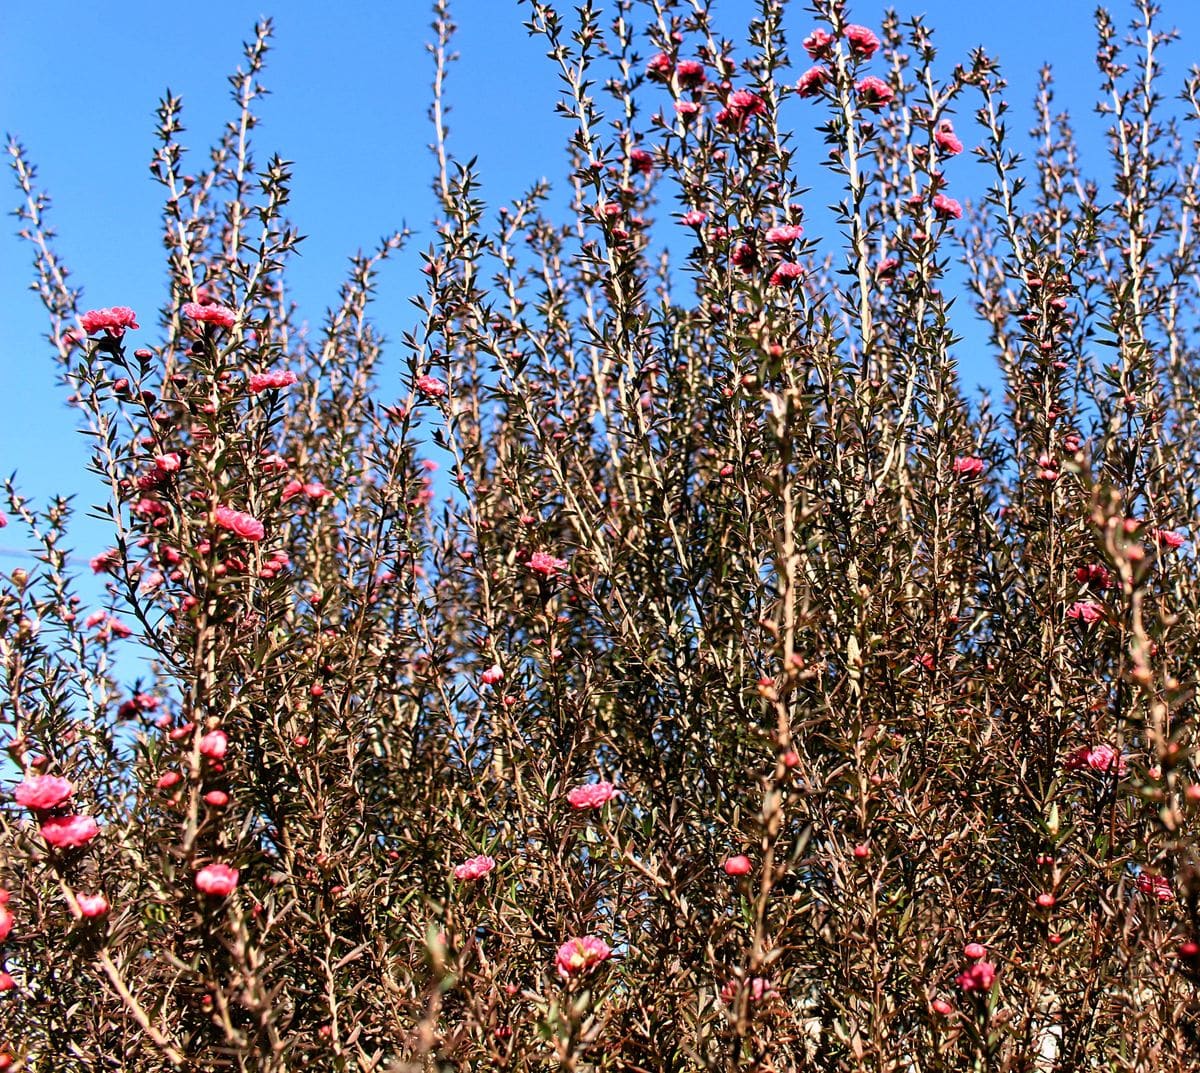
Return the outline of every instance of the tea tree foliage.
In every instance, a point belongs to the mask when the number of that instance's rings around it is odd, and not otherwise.
[[[317,331],[306,331],[286,281],[301,235],[287,217],[291,164],[257,154],[255,131],[272,23],[260,23],[231,82],[234,116],[203,162],[182,149],[182,101],[162,99],[151,173],[162,188],[167,301],[159,312],[86,308],[54,248],[46,198],[19,144],[8,147],[59,381],[91,442],[91,487],[112,543],[91,565],[107,582],[103,606],[85,605],[69,549],[70,501],[34,502],[8,481],[4,517],[32,558],[0,576],[0,736],[11,762],[0,790],[0,1069],[509,1070],[1186,1071],[1200,1064],[1196,683],[1200,604],[1192,537],[1200,521],[1200,412],[1197,304],[1200,72],[1166,87],[1159,62],[1173,38],[1150,0],[1095,18],[1100,113],[1108,127],[1108,158],[1086,159],[1043,71],[1029,136],[1012,131],[1001,70],[985,52],[947,61],[920,18],[859,26],[842,0],[760,0],[744,40],[727,38],[705,0],[528,1],[519,8],[560,79],[564,167],[509,204],[485,204],[475,163],[446,135],[455,24],[441,0],[431,26],[434,219],[410,324],[380,328],[370,316],[377,269],[414,237],[402,229],[359,256]],[[1004,378],[997,400],[965,391],[955,362],[970,332]],[[149,655],[150,677],[129,683],[113,657],[133,645]],[[839,191],[832,209],[812,202],[818,168]]]

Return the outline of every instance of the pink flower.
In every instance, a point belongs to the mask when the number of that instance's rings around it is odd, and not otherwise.
[[[956,977],[956,982],[961,989],[966,992],[985,992],[990,990],[996,977],[996,970],[994,965],[987,961],[976,961]]]
[[[956,458],[953,464],[953,472],[958,475],[963,476],[977,476],[983,473],[984,469],[984,463],[982,459],[974,456],[965,456]]]
[[[81,915],[85,918],[93,919],[103,916],[109,912],[110,905],[106,897],[102,892],[90,895],[80,893],[76,898]]]
[[[968,942],[963,949],[963,955],[970,960],[977,961],[986,957],[987,953],[987,949],[983,944],[976,942]]]
[[[740,243],[731,251],[731,261],[734,266],[745,271],[752,269],[757,263],[757,255],[753,247],[745,243]]]
[[[220,760],[224,758],[227,752],[228,744],[228,736],[223,730],[215,729],[202,736],[199,743],[199,750],[201,755],[211,760]]]
[[[647,151],[643,149],[635,149],[630,152],[629,159],[632,170],[642,174],[650,174],[653,170],[654,164],[652,155]]]
[[[222,808],[229,804],[229,796],[227,792],[217,789],[209,791],[202,796],[205,803],[214,808]]]
[[[282,389],[297,383],[298,379],[297,374],[290,370],[275,370],[264,373],[253,374],[248,379],[247,386],[249,391],[254,394],[273,389]]]
[[[111,548],[91,558],[89,564],[94,574],[107,573],[113,573],[120,564],[121,560],[120,553],[117,548]]]
[[[294,479],[286,483],[281,493],[281,501],[286,502],[302,494],[308,499],[318,501],[333,494],[319,481],[302,482]]]
[[[759,1002],[778,995],[769,979],[762,977],[753,977],[746,980],[732,979],[726,982],[722,987],[720,993],[721,999],[727,1005],[734,1005],[740,993],[745,991],[750,1002]]]
[[[286,459],[276,453],[268,453],[263,456],[258,463],[261,470],[266,474],[283,473],[289,468],[289,464]]]
[[[746,115],[758,115],[765,114],[766,110],[765,104],[760,97],[748,90],[736,90],[729,95],[726,106]]]
[[[491,856],[479,855],[463,862],[453,869],[454,878],[460,881],[474,881],[482,878],[493,870],[496,862]]]
[[[527,563],[528,568],[535,573],[539,573],[548,578],[553,578],[559,573],[566,570],[569,564],[566,560],[552,556],[547,553],[539,551],[533,553]]]
[[[940,150],[948,155],[959,155],[963,150],[963,144],[954,131],[951,120],[945,119],[939,122],[934,138],[936,144]]]
[[[110,337],[118,339],[122,338],[126,329],[138,329],[135,312],[129,307],[118,306],[93,310],[83,313],[79,320],[85,333],[90,336],[104,329]]]
[[[486,685],[494,685],[503,680],[504,674],[502,669],[499,664],[495,664],[481,673],[481,681]]]
[[[437,398],[444,397],[447,393],[447,389],[445,384],[437,378],[430,375],[423,375],[415,381],[416,388],[422,393],[427,396]]]
[[[110,615],[105,625],[105,629],[115,638],[122,639],[132,636],[132,628],[116,617]]]
[[[197,322],[209,324],[228,329],[233,327],[237,320],[237,313],[232,308],[217,304],[202,304],[194,302],[190,302],[183,305],[181,312],[183,316]]]
[[[852,54],[859,58],[870,59],[881,45],[877,36],[868,28],[858,25],[848,25],[845,29],[845,35],[849,44]]]
[[[14,922],[14,918],[10,910],[4,905],[0,904],[0,942],[5,941],[11,932]]]
[[[675,101],[674,107],[677,115],[686,121],[699,114],[702,110],[702,105],[693,101],[682,101]]]
[[[697,228],[701,226],[707,221],[708,217],[707,213],[699,210],[691,210],[681,216],[681,221],[684,225]]]
[[[1066,613],[1069,618],[1083,621],[1086,624],[1090,625],[1101,619],[1104,614],[1104,605],[1094,601],[1086,600],[1074,602],[1068,609]]]
[[[857,83],[856,88],[862,106],[869,108],[878,108],[892,101],[895,95],[893,89],[881,79],[872,75],[864,78]]]
[[[792,245],[803,233],[803,227],[799,225],[780,225],[768,229],[765,236],[767,242],[782,245]]]
[[[218,862],[208,865],[198,870],[195,876],[195,886],[201,893],[215,897],[223,898],[228,896],[237,888],[239,877],[239,871],[223,863]]]
[[[684,88],[694,88],[706,82],[706,73],[704,64],[697,60],[682,60],[676,66],[675,73],[680,86]]]
[[[17,985],[13,977],[5,971],[0,971],[0,993],[7,992],[15,989]]]
[[[835,35],[823,29],[819,28],[812,31],[801,43],[812,59],[820,59],[829,55],[833,44],[836,39]]]
[[[555,961],[559,975],[566,979],[590,972],[610,957],[612,952],[609,946],[601,939],[592,935],[569,939],[558,948]]]
[[[69,816],[54,816],[44,819],[41,824],[41,833],[45,841],[50,845],[60,849],[78,848],[84,846],[98,835],[99,827],[95,819],[87,815],[73,815]]]
[[[1094,585],[1100,589],[1105,590],[1111,587],[1113,583],[1112,575],[1108,569],[1101,564],[1091,564],[1077,568],[1074,573],[1076,581],[1081,584]]]
[[[725,108],[716,116],[717,122],[739,131],[746,129],[750,117],[766,114],[766,103],[757,95],[747,90],[738,90],[729,94]]]
[[[776,266],[769,281],[772,286],[782,286],[803,279],[805,272],[803,266],[790,262],[783,262]]]
[[[593,783],[583,784],[572,789],[567,796],[568,801],[572,808],[579,810],[601,808],[616,795],[616,790],[612,783],[607,781],[598,781]]]
[[[673,68],[672,59],[665,53],[658,53],[647,62],[647,76],[658,81],[665,81],[670,78]]]
[[[940,220],[961,219],[963,211],[959,202],[942,194],[936,194],[932,200],[932,204],[935,214]]]
[[[49,811],[62,805],[72,796],[74,789],[73,784],[68,779],[49,775],[32,775],[25,778],[14,790],[14,800],[20,805],[34,811]]]
[[[1160,543],[1171,549],[1177,549],[1185,543],[1185,537],[1173,531],[1162,529],[1156,529],[1153,534],[1155,540]]]
[[[1063,764],[1064,770],[1075,770],[1087,768],[1103,773],[1110,771],[1115,765],[1118,776],[1127,771],[1127,761],[1109,744],[1100,744],[1093,746],[1083,746],[1068,756]]]
[[[752,869],[752,863],[749,857],[745,855],[736,855],[730,857],[723,862],[723,869],[728,876],[743,876],[749,873]]]
[[[804,99],[816,96],[820,90],[830,79],[830,71],[825,65],[817,65],[810,68],[801,75],[796,85],[797,94]]]
[[[265,534],[265,530],[262,522],[250,514],[225,506],[218,506],[213,514],[217,526],[231,532],[245,540],[253,542],[262,540]]]
[[[1168,903],[1174,900],[1175,895],[1170,881],[1167,877],[1143,871],[1137,875],[1136,883],[1137,889],[1141,892],[1152,896],[1161,903]]]

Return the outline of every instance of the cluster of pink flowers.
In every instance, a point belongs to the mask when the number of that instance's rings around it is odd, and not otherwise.
[[[996,967],[989,961],[978,961],[968,967],[956,977],[956,983],[964,992],[986,992],[990,990],[996,977]]]
[[[1081,747],[1069,755],[1063,763],[1064,770],[1077,770],[1086,768],[1103,773],[1107,773],[1114,768],[1119,776],[1127,771],[1127,761],[1113,746],[1103,743],[1098,745]]]
[[[127,329],[139,329],[136,314],[131,308],[122,306],[91,310],[81,315],[80,322],[84,332],[89,336],[103,330],[112,338],[121,339]]]
[[[38,819],[41,833],[47,844],[59,849],[72,849],[84,846],[99,834],[100,827],[92,816],[83,814],[53,815],[53,811],[67,805],[74,792],[74,786],[68,779],[49,775],[27,775],[14,791],[14,801],[33,812]]]
[[[983,459],[973,456],[964,456],[956,458],[953,464],[953,472],[959,476],[970,477],[980,476],[985,469]]]
[[[1136,887],[1142,893],[1151,896],[1159,902],[1164,904],[1172,902],[1175,896],[1170,880],[1164,876],[1142,870],[1136,878]]]
[[[599,937],[591,935],[569,939],[558,947],[555,961],[558,973],[566,980],[590,973],[598,966],[611,957],[611,948]]]
[[[253,394],[257,394],[267,390],[279,390],[297,383],[298,379],[297,374],[290,370],[274,370],[269,372],[254,374],[249,377],[247,383],[248,390]]]
[[[591,783],[583,784],[574,788],[568,792],[567,799],[572,808],[579,810],[594,809],[600,808],[613,799],[617,791],[612,783],[604,780]]]
[[[972,963],[956,977],[956,983],[964,992],[985,992],[990,990],[996,977],[996,969],[994,964],[986,960],[988,950],[981,943],[969,942],[963,947],[963,954]]]
[[[481,879],[494,869],[496,862],[490,855],[477,855],[456,866],[453,870],[454,878],[460,881],[473,881]]]
[[[195,886],[200,893],[217,898],[226,898],[237,888],[240,871],[222,862],[215,862],[198,870],[195,875]]]
[[[658,81],[668,81],[674,76],[679,86],[685,89],[693,89],[702,85],[706,80],[705,64],[697,60],[682,60],[675,63],[666,53],[660,53],[651,58],[647,65],[647,75]]]
[[[281,501],[285,502],[302,495],[311,501],[319,501],[333,494],[318,480],[304,482],[294,479],[286,483],[281,493]]]
[[[290,565],[290,558],[287,553],[281,549],[277,549],[270,554],[259,570],[259,577],[265,580],[272,580],[280,573],[287,569]]]
[[[183,316],[199,323],[209,324],[226,329],[232,328],[236,324],[237,318],[236,311],[226,306],[214,303],[210,304],[205,304],[197,302],[188,302],[183,305],[181,312]]]
[[[214,519],[217,526],[230,532],[245,540],[253,542],[261,541],[265,534],[263,523],[252,515],[227,506],[218,506],[214,512]]]

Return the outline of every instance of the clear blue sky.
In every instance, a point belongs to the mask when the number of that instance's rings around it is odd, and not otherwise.
[[[314,324],[335,294],[349,255],[406,221],[419,233],[410,253],[384,271],[375,317],[393,340],[412,323],[407,296],[421,288],[416,251],[428,241],[430,159],[428,153],[429,13],[423,0],[292,0],[271,10],[233,0],[187,5],[131,0],[96,5],[75,0],[1,1],[5,31],[0,46],[0,104],[4,130],[20,137],[54,198],[52,220],[60,235],[59,248],[85,291],[85,306],[131,304],[150,326],[162,292],[158,188],[148,174],[156,102],[166,86],[184,98],[187,143],[201,151],[215,138],[229,113],[225,76],[232,71],[258,14],[275,14],[277,35],[265,79],[271,91],[257,137],[260,161],[275,150],[296,163],[291,215],[307,238],[292,271],[292,290]],[[529,9],[513,0],[457,0],[460,60],[450,80],[452,143],[462,158],[477,154],[491,203],[516,196],[540,175],[559,176],[568,123],[552,113],[558,85],[541,43],[522,29]],[[0,473],[19,472],[24,490],[42,500],[54,490],[80,493],[83,507],[96,495],[84,475],[85,444],[53,384],[43,313],[28,285],[29,256],[11,218],[0,243],[0,361],[6,389],[0,393]],[[1037,68],[1052,58],[1060,80],[1059,100],[1087,125],[1096,84],[1091,0],[1010,0],[995,4],[961,0],[920,0],[897,5],[902,14],[924,13],[935,28],[945,73],[980,43],[1001,59],[1011,87],[1013,127],[1027,128]],[[1185,38],[1168,53],[1171,95],[1200,44],[1200,2],[1166,0],[1165,22],[1178,26]],[[753,7],[749,0],[716,0],[719,31],[737,41]],[[962,158],[953,192],[969,198],[979,195],[985,177]],[[102,530],[79,523],[74,544],[84,556],[102,549]],[[963,352],[960,359],[968,382],[992,380],[986,358]],[[878,27],[884,5],[863,0],[851,9],[856,21]],[[811,19],[797,1],[790,22],[796,52]],[[1093,138],[1088,171],[1104,171],[1103,147]],[[12,528],[0,536],[0,550],[14,546]],[[817,154],[818,137],[806,132]]]

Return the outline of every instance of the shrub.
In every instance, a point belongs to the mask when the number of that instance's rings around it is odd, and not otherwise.
[[[168,300],[157,319],[120,307],[85,311],[49,241],[43,197],[20,147],[10,147],[62,382],[87,431],[113,546],[93,560],[110,598],[87,616],[67,548],[68,501],[39,508],[8,485],[8,521],[36,553],[0,590],[6,748],[13,765],[0,816],[3,1040],[7,1069],[983,1070],[1193,1070],[1200,1059],[1195,676],[1200,596],[1190,536],[1200,505],[1196,292],[1199,73],[1174,108],[1160,95],[1159,53],[1172,39],[1143,0],[1126,35],[1100,10],[1097,55],[1111,156],[1105,180],[1092,179],[1044,71],[1027,161],[1012,147],[1000,70],[982,50],[946,75],[922,20],[856,27],[841,0],[817,0],[809,27],[761,0],[743,47],[719,36],[703,0],[528,5],[529,25],[562,75],[569,211],[555,212],[547,184],[489,212],[472,166],[451,155],[441,116],[453,23],[441,0],[434,8],[436,190],[440,204],[413,327],[381,374],[382,337],[368,315],[376,268],[409,238],[401,231],[359,257],[318,335],[304,334],[284,281],[300,236],[287,219],[289,165],[251,156],[269,22],[261,24],[232,83],[238,110],[203,171],[184,172],[179,99],[161,101],[154,175],[163,187]],[[998,402],[963,390],[954,357],[975,310],[1006,389]],[[826,223],[807,197],[814,147],[780,125],[783,112],[820,133],[840,199]],[[953,196],[970,147],[991,178],[981,202]],[[129,689],[113,658],[133,644],[151,655],[153,676]]]

